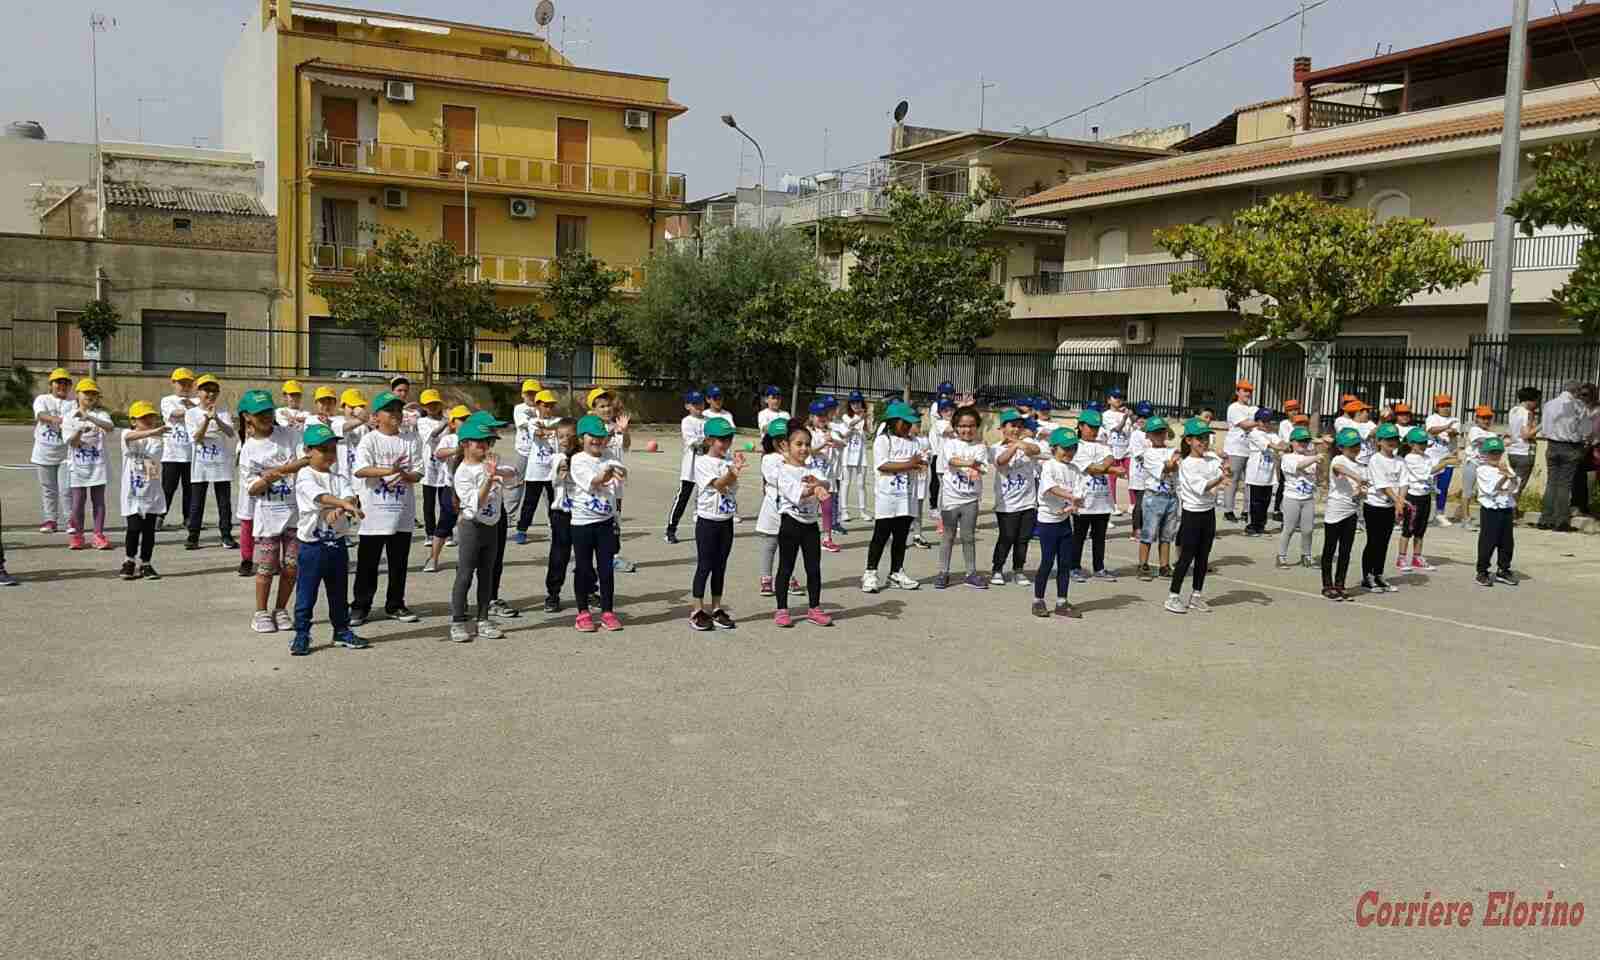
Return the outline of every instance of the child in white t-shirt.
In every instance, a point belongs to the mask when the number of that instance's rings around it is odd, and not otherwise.
[[[89,540],[95,549],[110,550],[111,545],[104,535],[107,475],[107,438],[115,429],[111,416],[100,404],[100,392],[94,380],[85,378],[77,384],[77,407],[63,418],[62,431],[71,455],[69,472],[70,492],[70,528],[69,549],[78,550],[84,547],[85,515],[86,504],[92,504],[95,530]]]
[[[1280,532],[1277,565],[1279,569],[1292,566],[1289,550],[1294,534],[1300,534],[1301,566],[1309,568],[1315,565],[1313,549],[1316,478],[1321,458],[1313,452],[1313,436],[1305,426],[1292,427],[1288,435],[1289,449],[1281,458],[1280,467],[1283,524]]]
[[[1216,533],[1217,489],[1231,482],[1231,461],[1225,461],[1210,452],[1211,426],[1197,419],[1185,422],[1183,434],[1185,454],[1177,469],[1177,489],[1181,514],[1178,537],[1179,553],[1164,608],[1172,613],[1211,612],[1202,595],[1205,577],[1209,569],[1209,557]],[[1187,605],[1181,598],[1181,588],[1193,565],[1193,587]]]
[[[1033,616],[1043,618],[1051,614],[1044,601],[1046,587],[1054,569],[1056,589],[1055,615],[1068,619],[1081,619],[1081,615],[1068,601],[1072,570],[1070,556],[1073,538],[1072,516],[1084,501],[1088,478],[1076,461],[1076,449],[1081,443],[1079,436],[1071,428],[1061,427],[1052,432],[1049,443],[1051,457],[1043,463],[1038,484],[1037,527],[1040,546],[1040,562],[1033,581],[1034,596],[1031,608]]]
[[[1137,456],[1130,455],[1130,487],[1136,479],[1141,497],[1139,512],[1139,555],[1138,576],[1141,581],[1150,582],[1158,576],[1164,579],[1171,577],[1171,545],[1177,537],[1181,511],[1176,494],[1177,473],[1183,458],[1183,452],[1168,446],[1169,428],[1164,418],[1150,417],[1144,421],[1134,439],[1144,438]],[[1153,571],[1149,563],[1152,544],[1159,546],[1159,571]]]
[[[476,636],[480,639],[500,639],[505,635],[494,622],[493,609],[497,565],[500,561],[499,536],[505,504],[505,483],[520,478],[525,470],[525,454],[519,452],[510,463],[502,465],[490,449],[495,431],[487,423],[468,419],[457,430],[460,458],[452,477],[452,489],[457,506],[456,535],[458,550],[456,571],[451,597],[449,640],[459,643],[472,640],[466,611],[468,595],[476,581]]]
[[[851,490],[855,491],[856,513],[867,519],[865,469],[867,440],[871,427],[863,395],[859,392],[852,392],[848,398],[845,415],[839,420],[845,432],[846,442],[842,466],[840,493],[838,499],[838,519],[842,522],[849,522],[852,518],[848,506]]]
[[[1375,431],[1377,449],[1366,466],[1368,471],[1368,491],[1363,506],[1366,536],[1362,557],[1363,587],[1370,592],[1381,593],[1396,592],[1397,588],[1387,582],[1383,577],[1388,545],[1395,527],[1404,516],[1405,498],[1404,465],[1398,454],[1399,431],[1392,422],[1378,425]]]
[[[707,421],[704,411],[705,396],[696,390],[691,390],[684,397],[685,416],[680,420],[680,431],[682,446],[679,476],[679,490],[669,510],[663,540],[670,545],[678,543],[677,529],[684,512],[693,504],[695,494],[694,463],[703,446]],[[766,423],[760,427],[765,434]]]
[[[1132,411],[1125,406],[1122,388],[1114,387],[1108,391],[1105,408],[1102,412],[1103,429],[1101,439],[1110,452],[1114,465],[1122,469],[1122,474],[1111,474],[1107,476],[1108,489],[1113,505],[1113,515],[1120,517],[1125,513],[1118,499],[1118,476],[1129,476],[1131,490],[1132,476],[1129,472],[1132,437],[1139,432]]]
[[[1115,582],[1117,578],[1106,566],[1105,546],[1107,529],[1114,509],[1110,479],[1126,474],[1125,468],[1117,465],[1108,446],[1099,441],[1103,425],[1103,413],[1088,408],[1078,416],[1078,432],[1080,441],[1075,448],[1073,461],[1087,477],[1083,501],[1075,512],[1070,561],[1074,582],[1087,582],[1090,574],[1082,568],[1082,557],[1086,544],[1092,547],[1093,577],[1101,581]]]
[[[130,428],[122,431],[120,439],[123,466],[121,506],[126,529],[125,556],[120,575],[123,580],[143,579],[158,580],[160,576],[152,565],[156,529],[161,517],[167,510],[161,481],[163,437],[170,428],[162,422],[159,410],[149,403],[140,401],[132,404],[129,411]]]
[[[1345,585],[1362,503],[1366,495],[1368,479],[1367,468],[1358,462],[1362,437],[1352,426],[1337,430],[1334,440],[1334,450],[1329,469],[1328,491],[1324,511],[1324,542],[1321,559],[1323,596],[1332,601],[1350,600]],[[1335,554],[1338,568],[1335,572]]]
[[[777,502],[779,515],[778,564],[774,580],[776,603],[773,623],[785,629],[793,624],[788,607],[788,585],[793,574],[797,555],[803,559],[807,575],[808,609],[804,619],[818,626],[830,626],[831,618],[821,607],[821,553],[819,521],[822,515],[822,505],[832,497],[828,481],[811,466],[809,460],[812,435],[807,428],[791,426],[784,460],[776,470]]]
[[[696,515],[695,533],[697,561],[692,583],[695,606],[689,618],[691,628],[700,631],[735,628],[735,622],[722,603],[727,567],[734,540],[733,518],[738,510],[735,488],[747,462],[742,452],[728,456],[735,432],[727,420],[717,419],[705,425],[706,451],[695,459]],[[711,594],[709,610],[705,602],[708,580]]]
[[[1247,459],[1245,480],[1248,492],[1248,522],[1243,534],[1248,537],[1262,536],[1265,532],[1280,455],[1289,449],[1289,445],[1281,441],[1276,434],[1277,413],[1269,408],[1258,408],[1253,418],[1254,425],[1247,433],[1246,440],[1250,451]]]
[[[526,543],[528,530],[533,522],[541,497],[548,503],[553,502],[553,465],[556,454],[555,428],[559,420],[556,410],[558,397],[552,390],[539,390],[534,399],[535,415],[524,424],[528,437],[520,508],[515,518],[517,531],[515,540],[519,544]]]
[[[1514,470],[1504,462],[1505,442],[1498,435],[1482,439],[1479,449],[1481,459],[1475,474],[1475,488],[1480,510],[1480,523],[1476,569],[1476,583],[1487,588],[1497,582],[1509,586],[1517,586],[1519,581],[1512,571],[1514,548],[1514,519],[1517,496],[1522,486]],[[1497,561],[1497,573],[1490,579],[1490,561]]]
[[[1453,415],[1453,397],[1440,393],[1433,398],[1434,412],[1425,419],[1424,429],[1429,436],[1428,457],[1436,462],[1455,454],[1461,427],[1460,420]],[[1435,521],[1442,526],[1451,526],[1446,514],[1447,499],[1455,468],[1449,467],[1439,473],[1436,482]],[[1471,488],[1463,486],[1463,500],[1473,495]]]
[[[296,588],[298,575],[298,505],[294,487],[295,477],[307,462],[297,451],[304,433],[277,424],[271,396],[264,391],[250,390],[241,398],[240,409],[248,435],[239,455],[244,497],[249,497],[256,610],[251,626],[258,634],[293,630],[293,620],[286,607]],[[276,600],[269,613],[273,577],[279,577]]]
[[[790,419],[776,418],[769,422],[762,435],[760,468],[762,480],[762,500],[756,523],[756,529],[761,552],[759,596],[771,596],[775,594],[773,575],[778,546],[778,537],[781,527],[778,491],[778,471],[786,456]],[[789,590],[800,590],[801,584],[794,578],[789,585]]]
[[[907,540],[914,518],[920,515],[920,485],[917,478],[927,467],[928,455],[914,434],[919,419],[913,409],[902,401],[888,405],[874,441],[875,494],[874,499],[875,522],[861,585],[862,592],[875,593],[879,590],[878,569],[885,546],[891,545],[891,571],[887,581],[894,588],[915,590],[921,585],[903,572]]]
[[[1403,481],[1405,485],[1406,504],[1396,562],[1396,575],[1410,571],[1431,572],[1437,569],[1423,557],[1423,542],[1430,518],[1436,476],[1458,462],[1454,455],[1436,461],[1426,454],[1430,439],[1423,427],[1412,427],[1406,432],[1400,454],[1403,464]],[[1411,557],[1407,556],[1408,544],[1411,548]]]
[[[432,525],[432,537],[429,547],[429,556],[421,569],[422,573],[436,573],[444,548],[453,544],[458,517],[453,478],[455,466],[460,458],[458,431],[471,412],[465,405],[456,405],[436,428],[419,420],[419,436],[422,440],[425,523]],[[436,505],[437,514],[429,517],[429,503]]]
[[[307,655],[310,651],[310,626],[319,589],[326,594],[334,645],[352,649],[365,649],[369,644],[351,630],[348,604],[349,560],[345,540],[352,530],[352,522],[360,522],[364,517],[355,498],[346,494],[344,480],[332,471],[339,458],[337,439],[331,428],[317,423],[308,426],[302,438],[307,466],[295,473],[294,486],[297,518],[296,533],[298,544],[296,604],[294,615],[294,636],[290,644],[290,655]]]
[[[552,465],[552,494],[550,520],[551,533],[549,558],[547,562],[545,613],[559,613],[561,609],[560,596],[565,584],[566,572],[571,563],[573,548],[571,530],[571,518],[574,494],[570,479],[570,459],[580,451],[580,445],[576,436],[576,420],[564,417],[557,421],[554,431],[556,455]]]
[[[976,589],[988,589],[988,581],[978,573],[976,558],[976,528],[983,477],[989,466],[989,450],[981,441],[979,415],[975,407],[962,407],[953,414],[951,421],[953,433],[945,438],[940,462],[941,476],[940,512],[944,530],[939,570],[934,580],[935,590],[948,587],[951,556],[956,542],[960,540],[967,573],[964,583]]]
[[[1024,587],[1030,582],[1025,570],[1028,548],[1037,519],[1039,465],[1036,461],[1042,449],[1025,430],[1023,418],[1013,410],[1004,410],[999,418],[1003,439],[990,448],[990,459],[994,466],[994,503],[997,537],[992,559],[991,585],[1003,585],[1007,582],[1005,568],[1008,555],[1010,559],[1012,582]]]
[[[1144,425],[1153,415],[1153,408],[1148,402],[1141,402],[1133,407],[1133,418],[1129,425],[1129,436],[1123,465],[1126,469],[1131,508],[1130,541],[1139,543],[1143,526],[1142,513],[1142,499],[1144,495],[1146,478],[1137,466],[1144,451],[1151,447]]]
[[[1492,429],[1494,414],[1493,408],[1482,404],[1473,411],[1474,417],[1473,424],[1467,428],[1463,454],[1460,459],[1462,474],[1462,488],[1464,492],[1455,516],[1455,522],[1467,524],[1469,530],[1474,528],[1470,518],[1470,505],[1476,497],[1472,492],[1477,490],[1476,471],[1482,461],[1481,446],[1489,437],[1500,436]]]
[[[576,564],[576,588],[578,607],[575,628],[581,632],[592,633],[598,629],[589,609],[591,599],[597,594],[601,609],[599,626],[609,631],[622,630],[622,625],[614,610],[614,562],[618,540],[615,528],[619,487],[626,478],[627,470],[610,452],[612,432],[599,416],[591,414],[579,420],[576,430],[583,449],[569,459],[569,475],[573,496],[571,525]]]

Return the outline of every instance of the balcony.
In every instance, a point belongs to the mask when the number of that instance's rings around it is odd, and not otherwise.
[[[1019,278],[1022,294],[1029,296],[1086,293],[1168,286],[1172,276],[1199,266],[1202,261],[1186,260],[1109,267],[1076,271],[1050,272]]]
[[[971,195],[968,166],[960,165],[890,161],[877,161],[816,177],[817,192],[793,199],[784,209],[782,222],[786,226],[808,225],[820,219],[860,216],[883,216],[887,213],[891,188],[907,189],[926,195],[941,196],[953,202],[963,202]],[[1005,226],[1064,232],[1065,224],[1055,220],[1008,216],[1020,196],[994,196],[972,211],[973,220],[996,215],[1003,217]]]
[[[519,189],[649,201],[682,203],[687,191],[683,174],[654,172],[647,169],[602,164],[561,162],[554,159],[476,152],[466,153],[452,152],[436,146],[420,146],[313,136],[306,141],[309,171],[335,171],[441,182],[460,186],[462,177],[454,171],[457,161],[466,160],[470,166],[466,176],[469,183]]]
[[[1571,270],[1577,266],[1579,248],[1590,238],[1588,233],[1571,233],[1530,236],[1517,236],[1513,249],[1513,271],[1525,271],[1559,269]],[[1464,242],[1458,250],[1458,258],[1476,263],[1487,269],[1491,266],[1493,242],[1487,239]]]
[[[1394,115],[1398,112],[1379,107],[1328,101],[1312,100],[1310,104],[1310,129],[1321,129],[1382,118]]]
[[[310,247],[309,262],[312,271],[318,273],[351,273],[362,265],[374,249],[368,244],[312,243]]]
[[[547,285],[555,276],[558,264],[555,258],[479,252],[477,256],[479,263],[473,274],[474,279],[481,278],[499,286],[526,288],[538,288]],[[356,271],[374,251],[370,245],[323,243],[312,243],[309,248],[309,264],[312,273],[345,277]],[[644,267],[638,263],[607,263],[608,268],[623,271],[626,275],[616,289],[625,293],[638,293],[644,283]]]

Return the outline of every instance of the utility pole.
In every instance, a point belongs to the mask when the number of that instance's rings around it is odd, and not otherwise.
[[[984,129],[984,124],[986,100],[986,90],[997,85],[992,82],[986,82],[982,74],[980,74],[979,82],[980,94],[980,112],[978,128],[980,131]]]
[[[96,185],[96,235],[101,238],[105,237],[104,222],[104,183],[100,131],[100,118],[98,103],[97,35],[115,25],[116,21],[98,13],[92,13],[89,21],[91,48],[91,80],[94,142],[95,147],[90,181]]]
[[[1529,0],[1513,0],[1513,18],[1510,32],[1504,110],[1504,123],[1499,158],[1486,335],[1493,340],[1507,340],[1510,332],[1510,305],[1515,223],[1505,209],[1513,202],[1517,186],[1520,146],[1520,119],[1523,95]]]

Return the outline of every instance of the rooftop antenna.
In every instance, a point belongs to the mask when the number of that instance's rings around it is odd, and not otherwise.
[[[1306,0],[1300,0],[1299,9],[1299,48],[1298,53],[1301,57],[1305,55],[1306,4]]]
[[[980,98],[980,109],[978,130],[984,130],[984,121],[987,89],[994,87],[996,84],[992,82],[986,82],[982,74],[980,74],[979,82]]]
[[[907,100],[900,100],[893,110],[892,115],[895,123],[902,123],[909,110],[909,104]]]
[[[536,33],[543,32],[544,39],[548,44],[549,36],[548,28],[555,15],[555,7],[552,0],[540,0],[534,11],[534,19],[536,26]]]

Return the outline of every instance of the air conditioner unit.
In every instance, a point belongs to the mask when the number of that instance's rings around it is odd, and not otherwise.
[[[628,109],[624,111],[624,125],[626,129],[639,130],[645,130],[649,128],[649,114],[646,110]]]
[[[1319,194],[1320,199],[1328,201],[1342,201],[1348,199],[1353,193],[1352,175],[1346,173],[1326,174],[1320,179]]]
[[[395,209],[406,209],[408,202],[408,195],[405,189],[393,187],[386,187],[383,192],[383,204],[386,208]]]
[[[385,83],[385,97],[392,102],[410,103],[415,100],[414,83],[406,81],[390,80]]]
[[[1148,319],[1136,319],[1125,321],[1122,340],[1124,345],[1149,345],[1153,340],[1153,323]]]
[[[536,207],[534,199],[523,197],[510,197],[508,201],[508,212],[510,217],[516,219],[534,219],[536,215]]]

